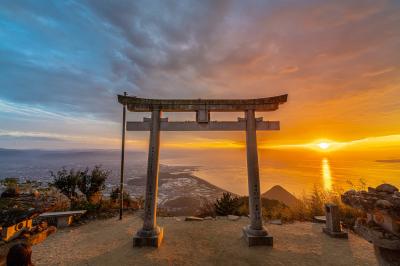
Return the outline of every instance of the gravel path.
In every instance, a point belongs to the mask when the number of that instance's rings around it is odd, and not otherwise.
[[[142,222],[138,215],[130,215],[120,222],[116,218],[94,221],[83,226],[69,228],[59,231],[40,244],[33,247],[33,261],[35,265],[201,265],[377,265],[372,245],[353,234],[349,234],[349,240],[337,239],[330,238],[321,232],[322,225],[310,223],[296,223],[282,226],[276,225],[267,225],[268,230],[274,237],[274,247],[247,247],[241,236],[241,228],[250,221],[245,217],[237,221],[230,221],[223,219],[198,222],[186,222],[181,218],[168,217],[158,219],[158,223],[164,227],[164,240],[160,249],[148,248],[132,248],[132,236],[140,227]]]

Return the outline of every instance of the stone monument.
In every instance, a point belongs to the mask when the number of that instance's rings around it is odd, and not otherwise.
[[[326,222],[326,226],[327,227],[323,228],[323,232],[332,237],[339,238],[348,238],[348,236],[347,232],[343,232],[341,226],[339,213],[339,209],[338,205],[331,203],[327,203],[326,205],[325,203]]]

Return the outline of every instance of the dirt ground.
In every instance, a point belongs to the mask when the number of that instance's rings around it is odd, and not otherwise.
[[[33,261],[35,265],[377,265],[372,245],[353,234],[349,234],[349,240],[333,239],[320,232],[323,225],[310,223],[297,223],[285,225],[267,225],[270,234],[274,236],[274,247],[248,247],[242,236],[242,227],[250,222],[248,218],[242,218],[236,222],[223,219],[195,222],[185,222],[183,218],[167,217],[158,219],[158,224],[164,227],[164,240],[160,248],[132,248],[132,236],[141,227],[142,222],[138,215],[130,215],[120,221],[116,218],[95,221],[81,226],[60,230],[45,241],[33,247]]]

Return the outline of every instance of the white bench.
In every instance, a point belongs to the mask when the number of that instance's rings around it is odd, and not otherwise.
[[[56,220],[57,227],[65,227],[69,226],[72,222],[73,221],[73,217],[77,215],[81,215],[87,212],[86,210],[78,210],[77,211],[73,211],[53,212],[48,212],[40,214],[39,217],[46,218],[55,218]]]

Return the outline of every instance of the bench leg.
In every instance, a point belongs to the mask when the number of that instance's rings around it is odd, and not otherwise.
[[[73,217],[74,216],[60,216],[62,217],[57,217],[57,226],[58,228],[67,227],[72,223]]]

